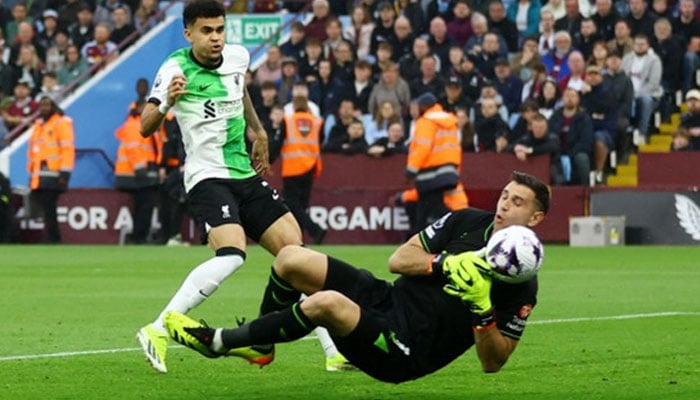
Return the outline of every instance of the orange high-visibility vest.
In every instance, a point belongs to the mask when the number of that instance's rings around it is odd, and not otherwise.
[[[452,181],[453,185],[457,183],[462,156],[460,141],[460,136],[457,125],[457,119],[455,115],[444,111],[439,103],[426,110],[416,121],[414,138],[410,141],[407,163],[407,172],[415,177],[417,187],[421,189],[421,184],[430,181]]]
[[[286,136],[281,150],[282,166],[281,177],[290,177],[302,175],[314,169],[314,177],[318,179],[322,170],[322,164],[320,154],[320,136],[322,120],[305,111],[298,111],[285,117],[286,131]]]
[[[36,119],[28,144],[28,171],[30,175],[30,189],[39,189],[40,177],[49,177],[58,179],[60,171],[70,172],[74,169],[75,153],[73,122],[71,118],[55,112],[48,120],[44,121],[40,118]]]
[[[468,197],[461,182],[454,188],[443,191],[443,201],[446,207],[452,211],[463,209],[469,207]],[[402,203],[417,202],[419,198],[419,194],[417,189],[414,188],[403,191],[401,197]]]
[[[134,177],[135,170],[147,168],[149,164],[160,164],[162,153],[162,138],[161,134],[162,126],[154,134],[147,138],[143,137],[140,132],[141,128],[141,119],[140,115],[130,115],[124,123],[115,131],[115,135],[120,142],[117,154],[117,159],[115,165],[115,174],[117,178]]]

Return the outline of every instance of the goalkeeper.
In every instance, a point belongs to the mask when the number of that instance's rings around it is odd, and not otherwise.
[[[375,278],[366,270],[356,268],[336,259],[300,246],[286,246],[277,256],[272,274],[276,300],[289,306],[234,329],[213,329],[176,312],[166,313],[165,322],[170,335],[176,340],[209,357],[225,356],[229,350],[240,347],[296,340],[311,332],[317,325],[327,327],[341,352],[358,368],[378,380],[396,383],[416,379],[442,368],[474,345],[484,372],[498,372],[514,350],[525,328],[527,318],[536,302],[537,276],[521,284],[508,284],[488,277],[489,265],[478,255],[493,232],[511,225],[535,226],[543,220],[550,204],[550,191],[546,184],[532,176],[515,172],[501,193],[495,214],[471,208],[449,213],[411,238],[396,250],[389,260],[390,271],[402,275],[392,283]],[[300,302],[292,287],[306,294],[308,298]]]

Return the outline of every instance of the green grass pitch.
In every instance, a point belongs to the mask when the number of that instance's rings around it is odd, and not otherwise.
[[[148,368],[133,337],[138,328],[154,318],[191,268],[212,254],[206,247],[0,246],[0,399],[462,399],[674,399],[700,400],[700,247],[676,247],[573,248],[548,245],[540,278],[539,304],[516,351],[500,374],[482,374],[473,349],[439,372],[416,381],[395,385],[378,382],[358,372],[325,372],[321,346],[312,338],[278,346],[277,359],[263,370],[236,359],[206,359],[187,349],[172,346],[168,355],[169,374],[161,375]],[[272,258],[257,246],[249,247],[246,265],[224,284],[214,296],[189,314],[207,320],[213,325],[234,325],[234,316],[255,317]],[[389,278],[385,263],[393,246],[322,246],[318,249]]]

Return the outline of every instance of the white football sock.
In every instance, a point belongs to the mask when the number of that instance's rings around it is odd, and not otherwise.
[[[163,323],[164,314],[168,311],[176,311],[185,314],[193,308],[197,306],[212,294],[226,278],[232,274],[243,264],[244,260],[240,255],[226,255],[224,256],[216,256],[204,262],[192,270],[176,293],[160,314],[153,324],[154,328],[163,332],[167,331],[166,330]]]

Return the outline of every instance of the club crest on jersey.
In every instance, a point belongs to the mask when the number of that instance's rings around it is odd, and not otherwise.
[[[221,207],[222,215],[222,219],[227,219],[231,218],[230,210],[230,206],[228,205],[222,205]]]

